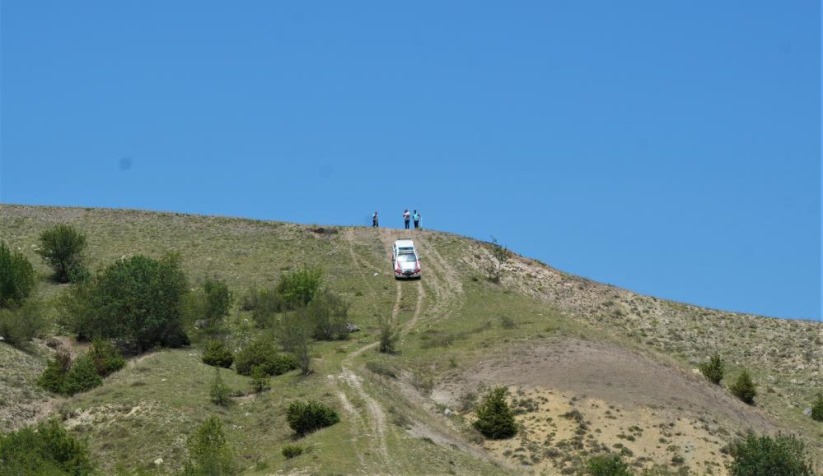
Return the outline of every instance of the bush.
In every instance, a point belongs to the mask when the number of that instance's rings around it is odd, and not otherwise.
[[[232,450],[225,438],[220,420],[213,415],[207,419],[188,439],[189,461],[185,464],[184,475],[231,475],[239,472],[235,464]]]
[[[225,283],[215,278],[209,278],[204,283],[201,289],[191,293],[185,301],[185,312],[188,324],[194,324],[198,329],[202,329],[207,335],[213,336],[218,334],[222,331],[224,319],[228,315],[233,299],[232,294]]]
[[[312,323],[310,319],[310,315],[307,306],[294,311],[287,311],[281,318],[279,323],[277,336],[280,343],[285,350],[293,354],[299,367],[304,375],[308,375],[311,371],[311,337]]]
[[[61,283],[82,281],[88,277],[88,272],[83,264],[83,253],[87,245],[85,235],[69,225],[61,224],[41,232],[40,239],[41,247],[36,251],[54,271],[54,279]]]
[[[231,392],[227,385],[224,383],[220,374],[220,367],[215,367],[215,377],[210,389],[210,398],[212,403],[222,406],[228,406],[231,402],[230,395],[231,397]]]
[[[740,374],[737,379],[729,388],[733,395],[734,395],[742,401],[750,405],[754,404],[754,397],[757,395],[755,386],[747,370],[743,370]]]
[[[305,268],[282,275],[276,286],[277,293],[282,297],[287,309],[295,309],[306,305],[311,302],[320,287],[322,280],[322,270],[315,268]]]
[[[811,418],[816,421],[823,422],[823,393],[818,393],[816,400],[813,405],[811,411]]]
[[[263,368],[259,367],[254,367],[251,373],[252,383],[252,388],[254,392],[259,393],[271,389],[270,381],[270,377]]]
[[[378,317],[379,333],[379,344],[378,348],[379,352],[384,353],[392,354],[396,352],[396,345],[400,335],[400,331],[391,321],[391,320],[385,317]]]
[[[347,338],[348,334],[346,327],[349,307],[348,304],[335,294],[327,290],[323,290],[316,294],[310,303],[306,307],[307,318],[311,321],[313,328],[312,334],[315,339],[320,340],[338,340]]]
[[[284,308],[283,298],[273,289],[250,289],[244,299],[242,305],[243,310],[252,312],[252,317],[258,327],[263,328],[272,327],[275,322],[275,314],[282,311]]]
[[[182,302],[188,290],[185,276],[180,267],[179,259],[174,255],[168,255],[159,261],[140,255],[118,261],[108,267],[88,285],[79,286],[64,302],[64,310],[72,315],[64,322],[81,338],[97,337],[120,338],[135,346],[138,354],[156,345],[175,347],[187,344],[188,340],[182,329]]]
[[[83,442],[73,437],[55,420],[41,422],[35,427],[26,427],[4,435],[0,433],[0,474],[17,475],[61,474],[80,475],[92,474],[94,468],[90,459],[88,448]]]
[[[779,434],[773,438],[767,435],[759,437],[750,432],[745,439],[733,443],[731,447],[731,455],[733,459],[729,467],[730,476],[801,476],[814,474],[811,463],[806,459],[804,443],[792,435],[788,436]]]
[[[26,301],[22,306],[11,309],[0,309],[0,334],[6,342],[16,347],[21,348],[25,347],[34,337],[38,337],[42,335],[48,324],[42,312],[41,306],[36,301]]]
[[[93,363],[98,375],[105,377],[121,369],[125,366],[126,361],[111,341],[98,338],[94,340],[88,354]]]
[[[4,242],[0,242],[0,307],[14,307],[22,305],[33,289],[36,282],[36,277],[35,272],[30,262],[26,259],[24,255],[18,252],[12,252]]]
[[[87,354],[76,359],[65,377],[60,394],[71,395],[84,392],[96,387],[102,385],[102,378],[98,374],[93,361]]]
[[[287,410],[287,420],[290,427],[299,435],[303,435],[319,429],[333,425],[339,422],[339,417],[336,411],[320,402],[310,401],[306,402],[294,402],[290,404]]]
[[[38,385],[48,391],[55,393],[62,393],[66,376],[71,368],[71,359],[69,354],[62,350],[57,352],[54,358],[48,362],[46,367],[38,379]]]
[[[269,339],[264,336],[249,345],[238,353],[235,359],[235,367],[238,374],[243,375],[250,376],[254,367],[260,367],[268,375],[280,375],[298,367],[296,359],[289,355],[279,354],[274,346]]]
[[[303,453],[303,449],[301,446],[288,444],[282,448],[281,452],[286,459],[290,459],[299,456]]]
[[[234,356],[232,352],[222,341],[216,340],[211,340],[206,343],[202,357],[203,362],[208,365],[226,368],[230,368],[234,360]]]
[[[504,387],[496,387],[488,392],[479,406],[477,410],[477,420],[472,425],[486,437],[492,439],[505,439],[514,436],[517,432],[517,426],[513,414],[506,401],[505,396],[507,392]]]
[[[591,457],[587,463],[587,474],[594,476],[631,476],[628,466],[621,458],[619,454],[607,454]]]
[[[719,384],[723,377],[724,373],[724,364],[718,353],[713,354],[708,362],[700,365],[699,368],[702,374],[711,382],[715,384]]]

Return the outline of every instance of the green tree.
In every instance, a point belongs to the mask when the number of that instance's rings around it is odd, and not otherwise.
[[[137,352],[141,353],[155,345],[178,347],[189,342],[182,328],[182,304],[188,290],[186,278],[180,267],[177,255],[169,255],[159,260],[139,255],[118,261],[108,267],[88,285],[80,286],[64,302],[64,309],[73,315],[65,322],[82,338],[99,337],[120,338],[135,346]]]
[[[288,309],[295,309],[306,305],[312,300],[319,289],[322,282],[322,271],[317,268],[311,268],[306,267],[283,275],[278,282],[276,288],[277,293],[282,297]]]
[[[102,385],[102,378],[98,374],[93,361],[87,354],[76,359],[65,377],[60,393],[67,395],[72,395],[90,390],[98,386]]]
[[[496,387],[487,393],[477,410],[477,420],[472,425],[486,437],[492,439],[505,439],[514,436],[517,432],[517,426],[512,412],[505,399],[507,391],[505,387]]]
[[[87,244],[85,235],[68,224],[61,224],[41,232],[40,239],[41,247],[36,251],[55,272],[54,276],[55,280],[62,283],[79,281],[86,278],[88,273],[83,263],[83,254],[86,248]]]
[[[754,397],[757,395],[755,385],[750,376],[747,370],[743,370],[733,384],[729,388],[733,395],[734,395],[742,401],[750,405],[754,404]]]
[[[291,352],[295,357],[299,367],[304,375],[311,373],[311,350],[312,344],[311,335],[313,324],[311,321],[310,312],[306,306],[293,311],[287,311],[280,320],[279,329],[277,336],[281,345],[287,352]]]
[[[33,289],[35,285],[35,272],[31,264],[21,252],[12,252],[4,242],[0,242],[0,307],[14,307],[22,305]]]
[[[261,367],[267,375],[279,375],[299,367],[294,357],[290,355],[284,355],[279,353],[272,342],[272,338],[264,335],[252,342],[244,348],[239,351],[235,358],[235,369],[238,374],[249,376],[255,367]]]
[[[348,335],[346,328],[349,308],[348,304],[338,296],[329,290],[322,290],[317,292],[312,300],[306,307],[307,317],[312,323],[312,336],[318,340],[334,340],[345,339]]]
[[[6,309],[0,308],[0,334],[6,342],[14,346],[22,349],[26,348],[33,338],[41,336],[47,327],[48,323],[42,311],[41,305],[35,300],[27,300],[22,306]]]
[[[818,393],[815,401],[813,405],[812,404],[811,415],[812,419],[819,422],[823,422],[823,393]]]
[[[221,406],[229,406],[231,402],[230,396],[231,392],[227,385],[223,381],[220,372],[220,367],[215,367],[215,376],[210,389],[210,398],[212,403]]]
[[[807,460],[804,443],[793,435],[788,436],[780,434],[774,437],[764,435],[759,437],[750,432],[745,439],[737,441],[731,445],[731,455],[733,459],[729,467],[730,476],[810,476],[814,474],[811,463]]]
[[[92,345],[89,350],[88,355],[92,361],[98,375],[105,377],[123,368],[126,362],[121,354],[110,340],[97,338],[93,340]]]
[[[724,373],[724,364],[719,354],[716,353],[711,356],[709,362],[700,365],[699,368],[702,374],[710,381],[715,384],[719,384],[723,377]]]
[[[253,368],[251,373],[252,381],[251,385],[254,392],[259,393],[271,389],[270,378],[269,374],[265,370],[263,367],[258,366]]]
[[[53,393],[62,393],[66,376],[71,368],[71,358],[68,352],[64,350],[59,350],[55,355],[53,359],[48,362],[46,367],[38,379],[37,383],[41,387]]]
[[[91,461],[88,449],[85,443],[73,437],[54,419],[40,423],[35,427],[26,427],[4,435],[0,433],[0,475],[56,475],[60,474],[77,475],[88,475],[93,473],[94,467]]]
[[[185,464],[184,474],[189,475],[217,476],[232,475],[239,472],[235,463],[233,452],[224,435],[221,421],[215,416],[211,416],[202,424],[198,428],[188,439],[189,461]]]
[[[234,360],[234,355],[224,342],[215,339],[207,342],[203,350],[202,361],[208,365],[217,366],[225,368],[230,368]]]
[[[591,457],[587,463],[587,474],[594,476],[631,476],[628,465],[624,462],[618,454],[606,454]]]
[[[325,427],[333,425],[339,422],[339,416],[336,411],[320,402],[313,401],[303,402],[298,401],[291,403],[287,409],[287,420],[290,427],[299,435],[303,435]]]
[[[233,296],[226,283],[216,278],[208,278],[200,290],[190,293],[185,303],[185,312],[188,324],[192,324],[206,334],[213,337],[220,334],[223,330],[225,319],[228,315],[233,301]]]

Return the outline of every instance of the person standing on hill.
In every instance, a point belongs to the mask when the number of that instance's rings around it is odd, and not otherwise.
[[[406,209],[403,214],[405,229],[409,229],[410,227],[410,217],[411,215],[408,209]]]
[[[420,220],[421,216],[416,209],[415,209],[412,215],[412,217],[414,225],[414,229],[418,229],[419,228]]]
[[[372,227],[379,227],[378,213],[375,209],[375,211],[372,217]]]

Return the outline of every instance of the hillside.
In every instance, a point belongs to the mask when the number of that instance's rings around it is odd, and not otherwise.
[[[816,322],[775,319],[717,311],[641,295],[573,276],[516,254],[501,263],[488,244],[445,233],[380,228],[309,226],[229,218],[120,210],[1,205],[0,236],[11,248],[25,253],[41,277],[36,292],[53,322],[57,317],[56,299],[68,286],[54,284],[35,250],[39,234],[49,226],[66,222],[87,233],[89,266],[96,270],[124,257],[178,252],[192,288],[211,275],[226,281],[236,298],[230,317],[233,340],[239,347],[259,332],[240,303],[251,288],[271,287],[283,273],[305,266],[322,268],[326,285],[350,303],[349,320],[361,328],[344,341],[314,343],[312,353],[313,374],[304,377],[292,372],[272,379],[272,390],[257,395],[249,391],[249,378],[225,370],[222,377],[236,393],[229,408],[212,406],[207,395],[215,371],[200,361],[200,346],[149,353],[130,360],[126,368],[106,379],[103,386],[70,398],[51,396],[33,384],[58,343],[81,353],[85,344],[73,341],[57,327],[29,353],[0,343],[0,430],[8,431],[49,416],[59,416],[73,433],[87,438],[101,472],[178,472],[186,458],[186,437],[210,414],[218,415],[246,473],[487,474],[515,473],[576,474],[588,456],[607,450],[619,453],[638,470],[654,470],[661,474],[725,474],[726,444],[750,429],[759,433],[794,432],[805,440],[821,472],[823,465],[823,426],[802,413],[823,386],[823,324]],[[485,389],[504,384],[522,431],[511,440],[485,441],[471,427],[473,403]],[[289,401],[308,398],[324,401],[340,411],[341,423],[295,440],[284,418]],[[423,278],[418,281],[394,281],[388,260],[391,241],[406,237],[414,239],[422,254]],[[724,387],[743,367],[751,372],[758,389],[755,406],[744,405]],[[376,347],[381,317],[397,323],[401,331],[397,355],[378,354]],[[710,384],[694,369],[716,351],[728,365],[723,388]],[[308,450],[303,455],[287,460],[279,450],[296,442]]]

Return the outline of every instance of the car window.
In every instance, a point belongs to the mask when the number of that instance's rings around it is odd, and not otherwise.
[[[398,260],[402,262],[415,262],[417,257],[413,254],[403,254],[399,255]]]

